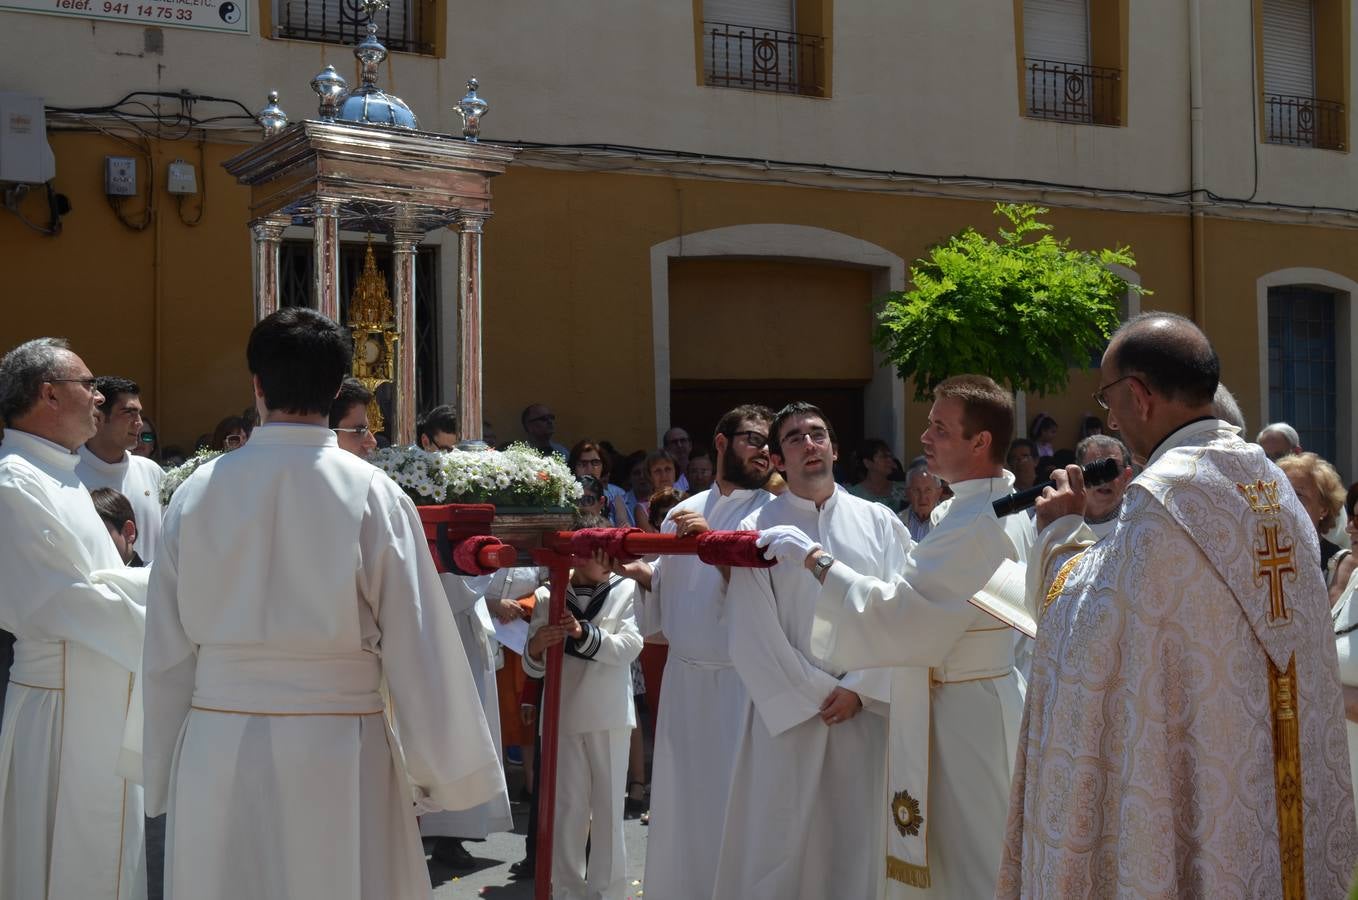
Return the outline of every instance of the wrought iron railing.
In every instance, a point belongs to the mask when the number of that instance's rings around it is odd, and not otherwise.
[[[348,45],[357,44],[366,33],[367,19],[357,0],[275,0],[274,37]],[[429,0],[393,0],[388,8],[376,16],[378,38],[390,51],[429,54],[436,52],[432,30],[437,18],[434,3]]]
[[[1265,138],[1266,142],[1340,150],[1345,148],[1346,122],[1343,103],[1293,95],[1265,94],[1264,99]]]
[[[1027,58],[1025,62],[1025,87],[1029,117],[1090,124],[1120,125],[1121,99],[1121,74],[1120,69],[1057,61]]]
[[[716,22],[704,22],[704,51],[705,85],[824,97],[825,38],[818,35]]]

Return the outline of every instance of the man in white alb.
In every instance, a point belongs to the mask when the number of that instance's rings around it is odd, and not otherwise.
[[[98,408],[98,431],[79,450],[80,460],[75,473],[89,489],[111,488],[123,494],[132,506],[137,527],[136,552],[148,566],[153,562],[161,528],[162,512],[159,493],[164,471],[150,459],[132,454],[130,450],[136,446],[143,428],[142,409],[139,386],[129,379],[113,376],[100,376],[95,384],[104,399]]]
[[[883,814],[887,816],[886,867],[892,896],[970,899],[992,895],[1003,843],[1003,831],[1023,703],[1022,680],[1014,668],[1012,630],[968,602],[1003,562],[1020,557],[1015,539],[1025,515],[996,519],[991,502],[1012,493],[1012,477],[1001,468],[1015,420],[1010,395],[985,376],[963,375],[938,384],[922,441],[929,471],[948,481],[954,495],[928,535],[887,573],[861,568],[833,546],[786,528],[772,528],[762,536],[786,568],[815,587],[802,564],[824,583],[817,602],[813,650],[836,666],[909,666],[895,671],[891,689],[891,751]]]
[[[740,728],[713,897],[717,900],[872,900],[882,891],[885,816],[881,811],[891,670],[851,671],[828,661],[813,650],[814,607],[820,587],[799,565],[779,565],[766,569],[733,568],[727,595],[731,659],[748,692]],[[744,530],[792,524],[861,569],[885,578],[902,566],[911,541],[902,522],[887,506],[856,498],[833,481],[834,434],[822,411],[807,403],[793,403],[778,412],[770,428],[772,462],[784,470],[789,489],[740,523]]]
[[[77,449],[96,432],[96,406],[103,400],[87,367],[62,339],[41,338],[15,347],[0,362],[0,415],[6,428],[0,447],[0,522],[4,522],[0,551],[0,626],[16,634],[15,655],[0,733],[0,895],[8,900],[124,900],[146,896],[141,788],[117,774],[137,775],[140,761],[123,749],[127,718],[141,658],[145,618],[146,569],[126,569],[86,487],[76,475]]]
[[[693,557],[673,556],[623,565],[618,572],[639,580],[638,614],[643,634],[662,634],[670,647],[663,678],[664,694],[655,735],[645,883],[649,895],[670,900],[709,900],[712,894],[733,762],[748,695],[731,661],[726,580],[718,569]],[[767,448],[772,411],[754,404],[734,407],[718,421],[713,439],[717,460],[714,486],[677,504],[662,525],[661,533],[690,535],[709,530],[729,530],[773,498],[763,487],[772,471]]]
[[[164,895],[172,900],[286,896],[290,900],[403,900],[429,897],[430,884],[416,824],[416,811],[470,808],[504,790],[502,773],[455,625],[413,504],[385,474],[338,446],[326,416],[350,363],[350,336],[334,322],[308,309],[286,308],[262,320],[251,333],[246,353],[262,421],[246,446],[204,464],[178,488],[167,510],[149,597],[145,662],[145,754],[148,809],[168,813]]]

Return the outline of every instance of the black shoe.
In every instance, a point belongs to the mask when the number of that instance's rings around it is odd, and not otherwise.
[[[433,855],[436,860],[452,869],[463,871],[475,868],[477,864],[475,859],[463,846],[460,839],[443,837],[436,840]]]
[[[517,879],[529,879],[534,878],[535,872],[535,862],[530,858],[526,858],[510,865],[510,872],[513,877]]]

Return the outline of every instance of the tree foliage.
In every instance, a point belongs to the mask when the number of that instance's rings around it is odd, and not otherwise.
[[[1145,292],[1108,269],[1108,265],[1136,266],[1129,247],[1094,252],[1070,250],[1068,239],[1055,239],[1051,225],[1039,220],[1049,210],[1034,205],[998,204],[994,212],[1008,221],[1010,228],[1000,227],[998,242],[969,227],[936,247],[911,267],[913,290],[887,294],[878,313],[874,341],[903,378],[914,378],[917,399],[926,400],[932,388],[947,377],[968,372],[986,374],[1011,389],[1046,394],[1065,388],[1071,366],[1087,367],[1092,354],[1099,351],[1119,324],[1119,302],[1126,291]]]

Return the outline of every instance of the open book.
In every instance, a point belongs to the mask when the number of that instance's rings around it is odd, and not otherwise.
[[[1005,560],[982,589],[970,599],[971,603],[1007,625],[1016,629],[1031,638],[1036,636],[1036,624],[1026,604],[1026,565],[1012,560]]]

